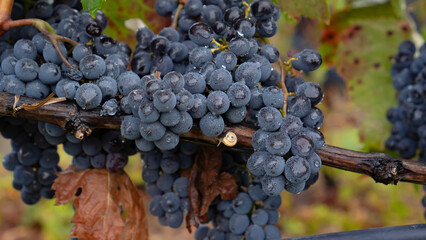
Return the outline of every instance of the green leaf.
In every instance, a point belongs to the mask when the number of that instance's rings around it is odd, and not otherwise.
[[[318,19],[322,21],[327,24],[329,23],[330,19],[330,15],[328,6],[326,0],[287,0],[283,1],[279,1],[280,9],[290,17],[296,20],[303,16],[306,17]]]
[[[83,8],[83,9],[88,10],[92,17],[95,18],[96,16],[97,11],[102,9],[102,6],[105,1],[106,3],[106,0],[81,0]]]
[[[360,134],[360,139],[364,142],[366,147],[373,149],[379,149],[383,147],[384,142],[390,133],[390,125],[386,119],[386,111],[391,107],[397,104],[396,97],[396,92],[393,87],[390,74],[390,70],[392,63],[392,56],[396,54],[398,46],[400,42],[409,38],[411,33],[408,21],[401,21],[393,19],[377,19],[373,21],[369,20],[362,20],[352,21],[350,26],[345,29],[340,35],[340,40],[337,49],[335,62],[339,73],[344,77],[347,82],[351,99],[358,109],[357,120],[359,124]]]

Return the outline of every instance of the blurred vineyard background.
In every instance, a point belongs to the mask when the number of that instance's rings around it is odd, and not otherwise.
[[[278,47],[283,59],[304,48],[312,48],[319,49],[324,58],[324,63],[320,70],[305,78],[322,84],[326,98],[320,106],[326,116],[322,130],[328,144],[355,150],[368,151],[384,151],[384,142],[389,135],[390,127],[386,120],[385,114],[387,109],[396,104],[395,91],[392,86],[389,70],[398,45],[402,40],[409,39],[420,45],[426,36],[426,1],[380,0],[277,0],[284,10],[279,23],[279,33],[270,41]],[[421,204],[421,199],[424,194],[420,186],[401,182],[396,186],[388,186],[377,184],[368,177],[323,166],[320,172],[319,181],[308,190],[297,195],[283,193],[283,203],[280,209],[281,216],[279,224],[283,237],[296,236],[377,227],[420,223],[424,223],[424,210]],[[68,239],[73,211],[71,205],[61,206],[54,206],[54,200],[43,200],[34,206],[27,206],[22,203],[19,192],[11,188],[12,174],[0,167],[0,240],[45,240]],[[120,39],[129,39],[133,31],[125,28],[123,16],[138,17],[154,28],[164,24],[164,19],[152,17],[152,10],[147,5],[153,4],[152,0],[145,3],[138,0],[107,0],[104,4],[104,11],[113,23],[107,33]],[[148,216],[150,239],[193,239],[184,227],[175,230],[159,226],[156,218]],[[126,169],[148,205],[149,198],[143,191],[144,184],[141,179],[142,164],[138,156],[130,159]],[[9,142],[0,137],[0,158],[10,150]],[[61,151],[61,167],[66,168],[71,162],[71,158]],[[311,8],[305,6],[312,2]],[[301,4],[290,4],[294,1]],[[117,10],[119,4],[121,11]]]

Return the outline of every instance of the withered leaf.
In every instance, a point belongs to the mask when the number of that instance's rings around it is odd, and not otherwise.
[[[220,173],[222,162],[222,151],[218,151],[218,148],[204,147],[196,154],[194,165],[192,169],[189,181],[189,196],[191,205],[191,209],[187,216],[187,228],[191,233],[191,225],[198,226],[202,222],[206,221],[209,206],[218,195],[221,195],[222,199],[232,199],[236,197],[238,193],[238,186],[234,177],[230,174],[226,172]]]
[[[56,205],[60,205],[65,204],[72,200],[77,190],[81,188],[81,194],[74,199],[75,214],[71,221],[75,224],[71,236],[81,239],[114,240],[144,240],[148,239],[148,232],[143,201],[127,174],[123,171],[114,172],[110,172],[105,169],[93,169],[82,171],[70,167],[59,174],[52,187],[55,191]],[[121,215],[121,206],[126,214]]]

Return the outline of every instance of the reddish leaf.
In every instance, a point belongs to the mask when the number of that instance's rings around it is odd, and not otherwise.
[[[74,199],[75,213],[72,221],[75,225],[71,236],[81,239],[114,240],[144,240],[148,239],[148,233],[143,202],[142,199],[130,179],[124,171],[110,172],[105,169],[97,169],[81,171],[71,167],[59,174],[52,187],[56,192],[56,205],[61,205],[67,203],[72,200],[77,190],[81,188],[81,194]],[[126,214],[121,215],[121,207]]]
[[[191,225],[198,226],[202,222],[206,221],[209,207],[215,198],[220,194],[222,199],[232,199],[236,197],[238,193],[238,187],[236,183],[236,179],[230,174],[226,172],[219,173],[222,165],[222,152],[215,148],[203,147],[196,156],[194,165],[192,169],[189,181],[189,196],[191,204],[191,209],[187,216],[187,227],[190,232],[191,230]]]

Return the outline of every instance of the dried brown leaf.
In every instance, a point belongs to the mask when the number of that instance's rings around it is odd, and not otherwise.
[[[195,158],[195,163],[192,169],[189,181],[189,196],[191,204],[191,209],[187,216],[187,227],[190,232],[190,225],[198,226],[200,222],[206,221],[209,206],[218,195],[221,195],[222,199],[232,199],[236,197],[238,193],[238,187],[235,178],[230,174],[225,172],[219,173],[222,165],[222,152],[215,148],[203,147],[198,153]]]
[[[56,205],[61,205],[67,203],[72,200],[77,190],[81,188],[81,194],[74,199],[75,214],[72,221],[75,225],[71,236],[81,239],[114,240],[144,240],[148,239],[148,232],[143,201],[127,174],[123,171],[114,172],[110,172],[105,169],[95,169],[80,171],[70,167],[66,171],[59,173],[52,187],[56,192]],[[121,206],[126,214],[121,217]]]

